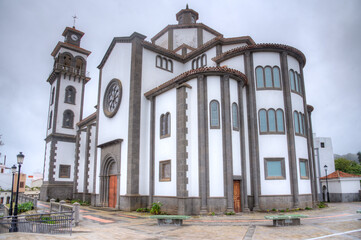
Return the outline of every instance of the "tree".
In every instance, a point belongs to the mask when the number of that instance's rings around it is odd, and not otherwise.
[[[361,152],[359,152],[357,153],[358,157],[358,160],[361,165]]]
[[[355,174],[361,174],[361,165],[353,161],[345,159],[346,158],[339,158],[335,160],[335,169],[346,173]]]

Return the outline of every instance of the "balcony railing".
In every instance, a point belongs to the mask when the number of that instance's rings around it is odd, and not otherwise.
[[[85,72],[85,70],[83,69],[76,68],[71,66],[67,66],[63,64],[57,63],[56,63],[53,70],[55,71],[59,71],[68,73],[73,75],[77,75],[85,77],[89,77],[89,72]]]

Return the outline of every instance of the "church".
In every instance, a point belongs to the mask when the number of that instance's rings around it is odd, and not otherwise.
[[[73,27],[66,27],[63,33],[64,41],[58,43],[51,54],[54,59],[53,69],[47,81],[50,85],[49,109],[44,160],[44,183],[41,188],[41,200],[58,199],[78,199],[91,202],[91,205],[129,211],[151,206],[153,202],[161,201],[163,211],[178,214],[205,214],[211,212],[234,212],[313,207],[317,200],[317,190],[313,149],[311,114],[313,107],[307,104],[303,71],[306,61],[304,54],[296,48],[281,44],[257,43],[249,36],[226,38],[219,32],[197,21],[199,17],[198,12],[187,7],[176,14],[177,24],[168,25],[148,41],[144,35],[136,32],[129,36],[114,38],[99,65],[98,96],[95,113],[83,117],[84,93],[89,78],[86,71],[87,57],[92,53],[80,46],[84,33]]]

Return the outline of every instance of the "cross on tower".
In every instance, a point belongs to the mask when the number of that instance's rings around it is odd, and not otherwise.
[[[78,18],[75,14],[73,17],[73,28],[75,28],[75,24],[77,18],[78,20]]]

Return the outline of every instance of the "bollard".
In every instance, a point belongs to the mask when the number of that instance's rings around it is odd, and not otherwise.
[[[80,204],[77,202],[76,201],[73,205],[74,217],[75,226],[78,226],[79,222],[80,212],[79,214],[80,210]]]

